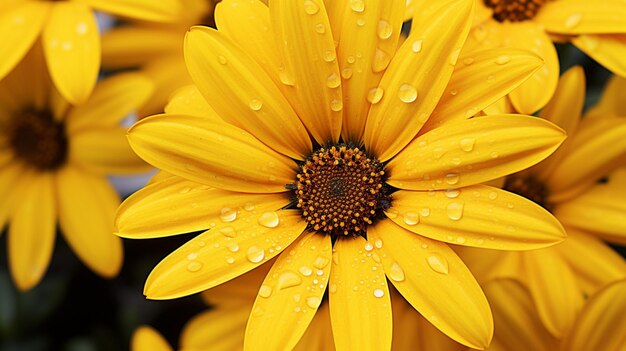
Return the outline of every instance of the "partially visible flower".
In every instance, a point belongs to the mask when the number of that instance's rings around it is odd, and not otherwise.
[[[156,88],[150,99],[138,112],[140,117],[163,112],[163,108],[172,93],[177,89],[192,82],[187,72],[183,55],[183,40],[186,33],[192,25],[200,25],[215,26],[214,11],[215,5],[220,0],[181,0],[184,10],[174,23],[156,23],[137,20],[115,28],[103,34],[102,43],[102,66],[106,69],[119,69],[138,68],[156,84]],[[231,10],[221,7],[221,12]]]
[[[142,325],[135,330],[131,338],[131,342],[130,351],[172,351],[174,350],[165,339],[158,331],[151,327],[146,325]]]
[[[547,249],[524,252],[491,251],[471,249],[459,249],[460,254],[481,282],[485,282],[500,277],[508,277],[521,281],[529,288],[541,319],[553,335],[560,336],[571,326],[584,298],[610,282],[626,277],[626,261],[597,237],[621,238],[622,243],[626,235],[626,227],[624,223],[624,195],[626,191],[626,180],[623,173],[616,173],[606,184],[596,184],[598,180],[620,166],[626,156],[626,119],[608,116],[581,118],[585,94],[584,73],[580,67],[575,67],[563,75],[553,98],[540,115],[564,128],[571,137],[552,156],[529,169],[506,177],[503,188],[532,200],[552,212],[566,228],[569,237],[562,243]]]
[[[617,74],[626,76],[626,20],[626,2],[619,0],[605,0],[599,1],[577,0],[476,0],[476,14],[473,28],[468,38],[466,49],[505,47],[531,50],[544,59],[545,66],[509,95],[513,105],[518,112],[530,114],[544,107],[551,97],[556,87],[559,74],[559,62],[553,41],[570,41],[590,56]],[[427,20],[428,11],[416,10],[416,20]],[[429,6],[430,1],[423,1],[422,7]]]
[[[102,276],[111,277],[117,274],[123,261],[121,239],[111,235],[115,211],[120,201],[117,194],[106,179],[106,175],[145,171],[148,167],[131,150],[125,137],[126,130],[119,125],[120,120],[146,100],[152,89],[151,81],[136,74],[118,75],[100,82],[89,99],[83,104],[72,107],[54,89],[45,69],[42,53],[35,49],[0,84],[0,228],[8,223],[8,259],[11,275],[19,290],[28,290],[38,283],[46,271],[53,251],[57,221],[68,244],[85,264]]]
[[[47,65],[54,84],[63,97],[71,103],[76,104],[85,102],[95,86],[100,66],[100,36],[94,14],[96,10],[103,11],[120,16],[158,22],[167,22],[175,19],[181,9],[179,0],[160,0],[156,1],[136,0],[75,0],[67,1],[44,0],[40,1],[9,1],[8,5],[0,7],[0,69],[0,80],[5,76],[20,62],[32,46],[41,46],[45,53]]]
[[[559,350],[577,351],[600,350],[623,350],[626,337],[626,298],[626,280],[620,280],[606,286],[590,297],[585,303],[583,308],[576,314],[574,322],[571,327],[562,337],[556,338],[550,333],[540,321],[539,315],[533,303],[531,293],[524,286],[513,280],[507,279],[499,279],[486,284],[484,288],[491,305],[496,326],[493,342],[487,350],[492,351],[546,351]]]

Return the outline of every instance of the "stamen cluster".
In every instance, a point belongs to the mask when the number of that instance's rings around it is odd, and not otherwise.
[[[516,22],[532,19],[537,13],[546,0],[484,0],[485,5],[493,9],[493,18],[501,22],[507,21]]]
[[[545,185],[537,179],[533,177],[508,177],[504,185],[504,189],[524,197],[549,210],[551,209],[551,205],[548,201],[549,192]]]
[[[297,199],[297,207],[302,210],[302,215],[308,223],[311,229],[335,235],[347,235],[351,234],[364,235],[367,227],[390,205],[390,196],[384,184],[384,171],[382,163],[375,159],[368,157],[360,148],[343,145],[338,145],[327,148],[323,147],[311,155],[301,167],[301,171],[297,176],[295,191]]]
[[[44,111],[27,111],[20,116],[16,117],[8,129],[9,133],[9,143],[16,157],[27,164],[39,170],[50,170],[57,169],[66,162],[68,145],[63,124],[55,121],[51,113]]]

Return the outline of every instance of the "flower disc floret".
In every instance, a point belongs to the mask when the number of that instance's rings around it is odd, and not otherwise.
[[[55,121],[51,113],[47,111],[26,111],[9,126],[9,143],[16,157],[30,166],[40,170],[52,170],[57,169],[63,165],[67,158],[68,141],[66,135],[63,124]]]
[[[484,0],[485,5],[493,9],[493,18],[500,22],[510,21],[511,22],[517,22],[532,19],[537,13],[546,0]]]

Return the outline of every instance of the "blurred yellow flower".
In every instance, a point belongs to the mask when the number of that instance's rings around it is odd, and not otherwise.
[[[149,80],[135,74],[120,75],[104,80],[97,85],[92,96],[82,105],[71,107],[54,89],[45,69],[42,53],[34,49],[0,84],[0,227],[8,223],[8,260],[12,277],[20,290],[28,290],[38,283],[47,269],[53,250],[57,220],[68,244],[85,264],[102,276],[111,277],[117,274],[122,262],[122,245],[119,239],[111,234],[115,209],[120,203],[118,196],[106,179],[106,174],[120,174],[146,170],[147,165],[134,155],[125,138],[125,129],[118,125],[120,120],[137,107],[150,95],[152,86]]]
[[[180,0],[79,0],[63,1],[49,0],[37,1],[27,0],[21,1],[9,0],[5,6],[0,6],[0,55],[0,79],[6,76],[20,61],[34,45],[43,46],[49,71],[55,86],[64,98],[73,104],[86,102],[96,83],[101,59],[100,36],[93,10],[103,11],[119,16],[159,22],[167,22],[175,20],[181,10]]]
[[[626,237],[623,200],[626,193],[626,178],[623,173],[616,174],[607,185],[595,183],[619,166],[626,155],[626,119],[614,117],[609,115],[581,118],[585,94],[584,71],[579,67],[574,67],[563,75],[553,98],[539,116],[557,124],[567,131],[570,137],[555,153],[544,161],[527,170],[508,176],[504,182],[503,188],[534,201],[552,212],[566,228],[569,237],[562,243],[547,249],[524,252],[499,252],[470,249],[463,249],[459,252],[482,283],[500,277],[508,277],[521,281],[529,288],[540,317],[547,329],[555,336],[560,337],[569,329],[583,303],[584,295],[589,295],[610,282],[626,277],[626,261],[595,236],[603,232],[607,236]]]
[[[446,243],[501,249],[522,250],[549,246],[564,239],[563,228],[547,211],[527,200],[499,189],[476,184],[527,168],[551,154],[565,138],[561,129],[541,119],[517,115],[468,118],[505,95],[542,64],[535,56],[517,50],[499,49],[458,57],[471,25],[473,0],[450,1],[427,22],[415,29],[402,46],[397,47],[406,1],[400,0],[368,3],[344,0],[326,8],[321,0],[274,0],[269,8],[257,0],[225,0],[216,6],[217,30],[195,26],[185,37],[185,60],[195,85],[181,90],[167,107],[168,114],[149,117],[132,126],[128,136],[132,147],[143,159],[172,175],[132,195],[119,209],[116,224],[119,236],[133,238],[150,238],[207,229],[167,257],[153,271],[146,282],[145,293],[151,299],[168,299],[196,293],[228,281],[278,256],[260,287],[246,330],[245,348],[289,349],[296,346],[328,291],[334,339],[337,349],[388,349],[392,342],[392,313],[386,275],[402,295],[432,324],[454,339],[471,347],[487,347],[493,327],[487,300],[470,272]],[[498,76],[497,85],[486,82],[492,73]]]
[[[174,91],[181,87],[192,83],[186,68],[183,55],[183,41],[185,32],[193,25],[200,25],[215,26],[213,14],[215,4],[220,0],[181,0],[184,10],[175,23],[132,22],[122,26],[116,27],[104,34],[102,40],[102,66],[106,69],[124,69],[140,67],[141,71],[155,82],[157,88],[149,100],[139,111],[140,117],[163,112],[163,108]]]
[[[530,114],[545,106],[550,99],[556,87],[559,75],[559,63],[556,51],[552,42],[569,41],[606,67],[619,75],[626,76],[626,20],[626,2],[619,0],[590,1],[584,0],[476,0],[476,14],[473,28],[468,39],[467,48],[492,48],[501,46],[531,50],[545,60],[545,66],[509,95],[513,105],[518,112]],[[428,14],[417,12],[417,18],[425,19]]]

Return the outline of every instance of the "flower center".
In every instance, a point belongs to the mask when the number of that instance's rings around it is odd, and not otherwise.
[[[365,235],[367,227],[376,219],[383,215],[383,211],[389,208],[391,201],[390,188],[385,185],[385,171],[382,163],[375,159],[367,156],[364,151],[356,147],[340,144],[328,148],[322,147],[311,155],[302,166],[295,183],[294,188],[297,199],[297,207],[302,210],[302,215],[306,220],[310,229],[327,233],[333,235]]]
[[[485,5],[493,9],[493,18],[500,22],[508,21],[513,22],[517,22],[532,19],[537,13],[546,0],[484,0]]]
[[[533,177],[521,177],[511,176],[506,179],[504,189],[524,197],[534,202],[549,211],[553,208],[552,204],[548,202],[548,197],[549,193],[547,187],[540,181]]]
[[[68,143],[63,124],[55,121],[52,115],[49,111],[32,111],[27,111],[16,117],[8,129],[9,143],[16,157],[33,167],[40,170],[53,170],[58,168],[64,164],[67,158]]]

